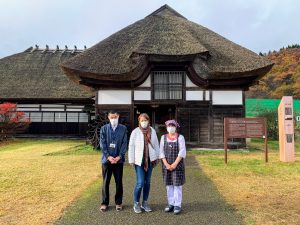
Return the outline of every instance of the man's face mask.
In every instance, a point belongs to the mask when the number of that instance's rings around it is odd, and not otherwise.
[[[118,118],[112,118],[114,119],[110,119],[110,122],[112,126],[114,126],[118,125]]]

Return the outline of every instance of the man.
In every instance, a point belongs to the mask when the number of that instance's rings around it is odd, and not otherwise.
[[[125,160],[125,155],[127,148],[127,130],[126,126],[119,124],[119,113],[115,111],[109,111],[108,118],[110,123],[103,126],[100,131],[100,147],[102,151],[102,174],[103,178],[102,199],[102,203],[100,209],[103,213],[107,210],[109,203],[109,188],[110,180],[113,173],[116,184],[115,202],[117,211],[122,210],[123,186],[122,181],[123,171],[123,167]]]

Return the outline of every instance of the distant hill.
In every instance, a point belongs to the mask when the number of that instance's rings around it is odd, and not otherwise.
[[[278,51],[268,52],[270,53],[264,54],[260,53],[260,55],[266,57],[270,60],[275,64],[270,72],[259,81],[259,84],[251,87],[246,93],[246,98],[258,98],[277,99],[281,99],[282,95],[294,96],[295,99],[300,99],[300,45],[296,44],[297,45],[288,46],[287,48],[283,48]]]

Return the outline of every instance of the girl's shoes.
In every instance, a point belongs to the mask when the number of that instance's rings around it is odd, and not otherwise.
[[[167,205],[164,210],[166,212],[172,212],[174,210],[174,206],[170,205]]]
[[[172,212],[176,215],[180,214],[182,210],[181,207],[177,206],[175,206],[175,207],[171,205],[167,205],[164,210],[166,212]]]
[[[177,215],[181,213],[181,208],[179,206],[175,206],[174,209],[174,214]]]

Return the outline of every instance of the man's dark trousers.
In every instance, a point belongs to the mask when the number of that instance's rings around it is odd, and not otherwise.
[[[123,186],[122,182],[123,172],[123,168],[124,164],[122,163],[110,164],[112,163],[108,162],[104,164],[102,164],[103,187],[102,188],[102,197],[103,201],[102,204],[107,205],[109,205],[109,186],[112,174],[113,174],[115,180],[116,186],[115,203],[116,205],[120,205],[122,204],[123,192]]]

